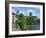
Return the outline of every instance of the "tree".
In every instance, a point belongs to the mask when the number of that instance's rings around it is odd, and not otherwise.
[[[40,24],[40,19],[39,18],[36,20],[37,24]]]
[[[26,23],[26,19],[24,15],[21,13],[20,15],[19,13],[18,23],[20,27],[21,30],[24,30],[24,27]]]
[[[29,25],[35,24],[36,22],[35,17],[33,17],[31,12],[30,11],[28,22],[29,20]]]

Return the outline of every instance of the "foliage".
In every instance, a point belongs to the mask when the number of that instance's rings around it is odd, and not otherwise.
[[[32,13],[31,14],[31,11],[29,15],[27,19],[22,13],[19,14],[18,21],[18,25],[19,25],[21,30],[24,30],[24,27],[27,26],[32,27],[30,26],[36,24],[40,23],[40,19],[35,20],[35,18],[32,18]]]
[[[24,27],[26,23],[26,19],[24,15],[21,13],[20,15],[19,13],[18,23],[20,27],[21,30],[24,30]]]

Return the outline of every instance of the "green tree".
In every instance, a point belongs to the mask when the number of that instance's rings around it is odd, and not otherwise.
[[[38,25],[39,23],[40,25],[40,19],[39,18],[36,20]]]
[[[35,24],[36,22],[35,18],[31,16],[33,15],[32,14],[31,11],[29,15],[29,19],[28,22],[29,20],[29,25]]]
[[[26,25],[26,20],[25,16],[21,13],[20,15],[19,13],[18,23],[20,27],[21,30],[24,30],[24,26]]]
[[[30,26],[36,23],[36,22],[35,18],[32,17],[32,13],[30,11],[29,16],[27,19],[27,25],[31,25]]]

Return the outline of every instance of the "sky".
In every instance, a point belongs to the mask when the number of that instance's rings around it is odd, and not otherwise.
[[[23,13],[25,16],[29,16],[29,13],[32,12],[32,16],[38,16],[36,17],[40,18],[40,8],[38,7],[20,7],[12,6],[12,12],[16,13],[19,9],[19,13]]]

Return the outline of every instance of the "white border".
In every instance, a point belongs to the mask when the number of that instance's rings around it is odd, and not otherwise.
[[[30,5],[18,4],[9,4],[9,35],[14,35],[25,34],[32,34],[39,33],[43,33],[43,11],[42,13],[43,9],[42,5]],[[28,31],[12,31],[12,8],[11,10],[12,6],[23,7],[40,7],[40,30],[36,30]]]

